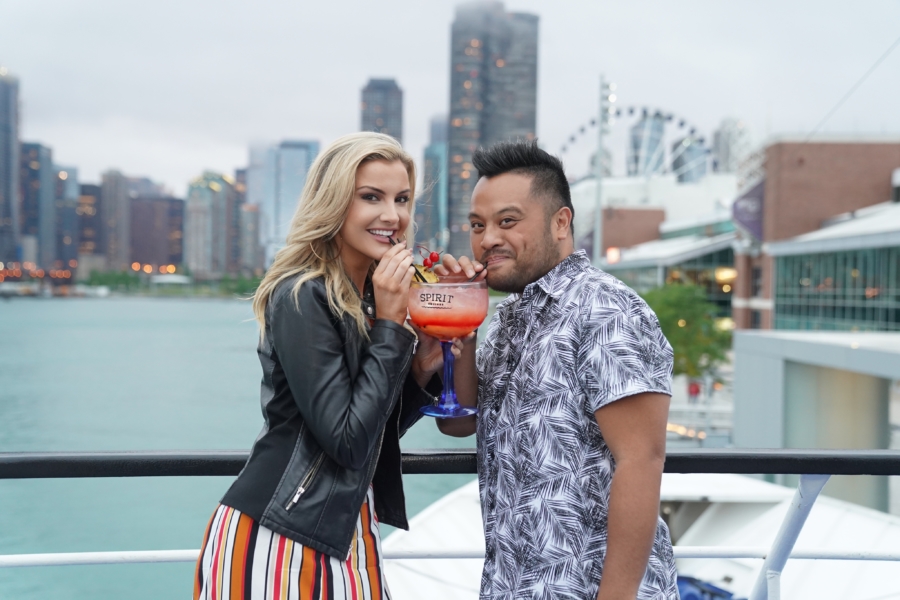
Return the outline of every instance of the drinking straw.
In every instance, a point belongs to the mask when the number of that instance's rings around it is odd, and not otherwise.
[[[429,283],[424,277],[418,270],[414,268],[414,275],[419,282],[424,283]],[[393,238],[389,237],[388,238],[392,246],[397,243]]]

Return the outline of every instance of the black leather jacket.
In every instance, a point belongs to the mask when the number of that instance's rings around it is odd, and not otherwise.
[[[264,526],[306,546],[342,559],[347,558],[360,509],[370,483],[374,486],[375,510],[381,522],[408,530],[402,484],[399,437],[422,416],[418,409],[431,401],[442,385],[436,376],[423,391],[408,373],[415,348],[415,335],[392,321],[376,319],[369,329],[369,341],[361,336],[354,320],[336,317],[329,308],[323,279],[309,280],[300,287],[299,309],[291,294],[296,278],[283,281],[270,297],[265,328],[258,350],[263,372],[261,400],[265,424],[242,471],[221,502],[246,514]],[[362,301],[367,314],[376,314],[372,294],[369,290]]]

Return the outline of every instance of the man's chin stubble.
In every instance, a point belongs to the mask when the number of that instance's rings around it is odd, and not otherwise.
[[[500,278],[497,276],[491,277],[490,272],[486,279],[489,288],[493,290],[505,293],[520,293],[524,290],[524,286],[521,285],[519,281],[515,281],[514,278]]]

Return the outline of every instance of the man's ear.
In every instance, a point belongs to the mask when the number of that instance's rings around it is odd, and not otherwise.
[[[571,231],[572,217],[573,217],[571,209],[567,207],[561,207],[556,213],[553,218],[554,234],[557,240],[563,240],[570,235]]]

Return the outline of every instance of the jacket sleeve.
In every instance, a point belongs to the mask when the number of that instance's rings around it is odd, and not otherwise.
[[[407,374],[403,390],[402,401],[399,419],[399,435],[403,436],[409,428],[413,426],[423,415],[419,408],[434,403],[436,397],[441,393],[443,386],[441,379],[437,374],[433,375],[424,388],[420,387],[411,374]]]
[[[376,444],[397,399],[411,362],[415,336],[400,325],[386,320],[376,320],[370,331],[370,345],[361,353],[358,376],[352,381],[344,356],[344,343],[337,329],[321,282],[313,280],[304,283],[300,290],[298,307],[288,286],[273,294],[271,329],[274,347],[286,376],[288,385],[304,421],[319,444],[329,457],[342,467],[357,470],[363,467]]]

